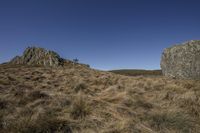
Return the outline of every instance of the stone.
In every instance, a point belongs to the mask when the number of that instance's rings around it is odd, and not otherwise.
[[[192,41],[187,42],[180,45],[176,45],[169,48],[166,48],[163,53],[161,59],[161,63],[160,63],[163,75],[169,77],[183,79],[200,79],[200,40],[195,40],[197,41],[192,40]]]
[[[50,66],[55,67],[63,65],[64,61],[65,60],[61,58],[56,52],[47,50],[43,48],[33,47],[30,47],[26,48],[22,56],[17,56],[13,58],[10,62],[12,64],[22,64],[31,65],[35,65]]]

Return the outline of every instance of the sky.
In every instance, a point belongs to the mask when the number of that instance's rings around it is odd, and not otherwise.
[[[61,57],[68,59],[78,58],[80,62],[88,64],[93,68],[104,70],[121,69],[160,69],[160,63],[161,55],[164,49],[173,45],[185,42],[191,40],[200,40],[200,0],[0,0],[0,63],[8,61],[16,55],[21,55],[25,48],[29,46],[35,46],[53,50],[60,54]]]

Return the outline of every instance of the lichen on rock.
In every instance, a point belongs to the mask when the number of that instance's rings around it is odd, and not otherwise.
[[[200,41],[192,41],[194,40],[190,41],[180,45],[176,45],[165,49],[162,55],[161,62],[161,68],[164,75],[169,77],[187,79],[200,79]]]

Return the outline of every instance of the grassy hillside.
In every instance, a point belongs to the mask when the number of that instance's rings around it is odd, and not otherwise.
[[[130,69],[122,69],[120,70],[113,70],[109,71],[117,74],[119,74],[129,76],[142,76],[140,75],[145,76],[161,76],[162,75],[162,71],[160,70],[144,70]]]
[[[90,69],[86,67],[76,66],[71,68],[59,67],[60,68],[22,66],[20,65],[13,66],[9,65],[0,65],[0,132],[3,133],[198,133],[200,130],[200,82],[192,80],[179,80],[169,79],[161,76],[149,77],[131,77],[114,74],[110,72],[103,72]]]

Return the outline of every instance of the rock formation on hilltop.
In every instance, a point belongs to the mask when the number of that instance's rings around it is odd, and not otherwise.
[[[28,47],[24,52],[22,56],[17,56],[10,61],[11,64],[22,64],[33,65],[37,65],[50,66],[55,67],[63,65],[64,61],[65,60],[61,58],[56,52],[47,50],[43,48],[32,47]]]
[[[200,79],[200,41],[190,41],[180,45],[176,45],[172,47],[165,49],[162,55],[161,64],[161,68],[164,75],[169,77],[187,79]]]

